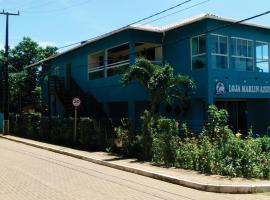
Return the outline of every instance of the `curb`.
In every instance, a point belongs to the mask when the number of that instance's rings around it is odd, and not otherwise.
[[[59,150],[54,148],[46,147],[44,146],[10,138],[0,135],[0,138],[6,139],[15,142],[24,144],[30,146],[46,150],[56,153],[72,157],[90,162],[101,165],[120,170],[140,175],[166,182],[198,190],[209,192],[222,193],[239,194],[243,194],[256,193],[270,191],[270,185],[244,185],[240,186],[234,185],[225,185],[203,184],[203,183],[188,181],[190,180],[180,179],[175,177],[140,169],[122,165],[117,164],[110,162],[92,158],[73,153],[67,152],[63,150]]]

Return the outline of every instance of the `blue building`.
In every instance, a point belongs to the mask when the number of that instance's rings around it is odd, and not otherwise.
[[[203,14],[187,20],[162,27],[143,25],[131,25],[95,38],[67,51],[63,52],[34,64],[28,67],[42,66],[43,78],[43,105],[48,115],[63,115],[72,112],[71,98],[75,96],[81,97],[83,104],[80,112],[86,114],[90,110],[104,109],[107,115],[114,119],[125,117],[136,119],[147,106],[148,102],[147,94],[136,82],[125,88],[121,86],[120,79],[124,70],[132,65],[137,57],[144,57],[157,64],[167,62],[174,68],[175,72],[190,76],[196,81],[197,89],[191,93],[191,101],[189,107],[178,104],[161,106],[160,111],[168,116],[176,118],[183,122],[187,122],[194,131],[200,131],[206,117],[206,111],[209,104],[214,104],[221,108],[226,108],[230,115],[230,125],[237,131],[247,132],[248,128],[253,127],[254,133],[266,133],[270,122],[270,85],[269,62],[270,27],[267,27],[249,23],[238,23],[234,20],[223,18],[208,14]]]

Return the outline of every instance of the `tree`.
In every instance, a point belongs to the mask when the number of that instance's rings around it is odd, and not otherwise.
[[[166,64],[162,66],[157,65],[153,64],[149,61],[143,58],[141,58],[136,60],[134,65],[129,68],[122,78],[122,82],[125,87],[132,81],[137,81],[144,89],[149,95],[151,103],[151,113],[156,113],[158,108],[160,104],[166,102],[170,104],[174,102],[177,99],[183,101],[188,99],[188,95],[187,93],[188,89],[195,87],[194,81],[187,76],[184,76],[179,74],[175,75],[173,69],[170,65]]]
[[[39,61],[57,53],[57,48],[55,47],[48,46],[44,48],[38,45],[39,44],[28,37],[24,37],[22,41],[15,46],[14,48],[10,49],[9,65],[9,69],[10,75],[9,74],[10,82],[10,112],[21,112],[21,109],[26,106],[30,106],[35,108],[38,110],[40,107],[41,98],[39,80],[39,68],[29,68],[25,71],[25,67],[31,64]],[[0,51],[0,67],[1,65],[1,55]]]

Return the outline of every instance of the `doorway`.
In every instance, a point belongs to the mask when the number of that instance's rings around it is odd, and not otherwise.
[[[235,132],[239,132],[245,135],[247,134],[247,102],[245,101],[216,101],[215,104],[216,105],[218,109],[225,109],[228,111],[229,117],[228,121],[229,125]]]

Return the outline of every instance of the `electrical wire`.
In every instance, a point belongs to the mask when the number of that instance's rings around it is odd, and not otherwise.
[[[118,30],[125,28],[130,26],[141,22],[147,20],[164,13],[174,9],[188,3],[192,1],[193,0],[188,0],[186,1],[185,1],[176,5],[161,11],[144,18],[131,23],[120,28]],[[87,42],[87,41],[95,39],[96,37],[92,38],[90,38],[86,40],[78,42],[73,43],[59,47],[57,48],[60,49],[66,48],[68,47],[83,43]]]
[[[264,12],[241,20],[233,22],[220,26],[218,26],[209,30],[202,32],[197,33],[192,35],[189,35],[179,39],[167,42],[168,43],[163,43],[162,46],[166,46],[172,44],[170,43],[176,44],[177,42],[181,42],[187,40],[188,40],[193,37],[199,35],[201,35],[213,32],[219,30],[227,28],[235,25],[240,24],[247,21],[270,14],[270,10],[265,12]],[[89,64],[87,65],[78,65],[75,67],[89,67]],[[136,53],[136,52],[134,53],[129,53],[128,56],[135,55]],[[108,60],[103,60],[108,62],[111,61],[112,61],[112,59],[106,59]],[[98,62],[94,63],[93,61],[91,64],[98,64]]]
[[[72,9],[70,8],[78,7],[89,3],[93,0],[86,0],[84,1],[83,1],[79,3],[75,3],[71,5],[61,8],[60,8],[49,10],[45,11],[47,10],[33,11],[25,11],[23,12],[30,13],[42,13],[47,14],[55,12],[59,12],[64,11],[68,9]]]
[[[32,6],[34,5],[28,7],[24,7],[21,9],[24,13],[25,10],[27,13],[28,10],[32,10],[33,8],[37,8],[45,6],[50,4],[54,2],[55,4],[55,0],[50,0],[45,2],[44,2],[41,4],[36,5]]]
[[[206,0],[204,1],[203,1],[188,7],[177,11],[164,16],[158,18],[143,24],[144,25],[151,24],[149,23],[155,22],[162,19],[166,18],[175,14],[178,14],[179,13],[187,10],[198,6],[206,3],[212,0]]]

